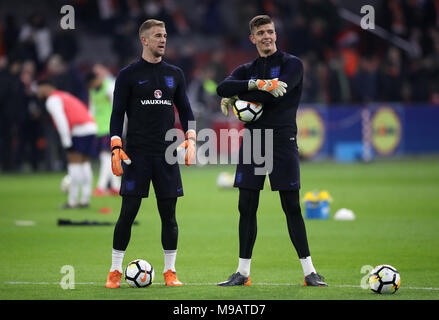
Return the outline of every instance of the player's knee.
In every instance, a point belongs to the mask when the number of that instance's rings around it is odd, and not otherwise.
[[[257,207],[258,207],[259,195],[259,191],[253,190],[240,189],[239,199],[238,204],[238,209],[242,217],[243,216],[251,216],[256,215]]]
[[[124,196],[122,200],[122,206],[121,210],[120,215],[116,224],[116,228],[122,228],[120,229],[130,228],[134,221],[137,215],[141,202],[141,198]]]
[[[178,225],[175,215],[162,215],[161,217],[162,227],[165,229],[170,231],[171,232],[178,232]]]
[[[160,217],[162,221],[162,223],[171,224],[176,224],[175,212],[176,210],[176,198],[171,198],[169,199],[157,199],[157,205]]]
[[[286,215],[301,215],[301,209],[300,204],[299,193],[296,191],[281,191],[280,194],[281,199],[282,207]]]

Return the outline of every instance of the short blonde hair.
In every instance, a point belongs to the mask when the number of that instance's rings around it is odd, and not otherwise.
[[[145,31],[147,31],[153,27],[155,26],[159,26],[165,28],[165,23],[162,21],[154,19],[149,19],[142,23],[142,24],[139,29],[139,38],[141,38]]]

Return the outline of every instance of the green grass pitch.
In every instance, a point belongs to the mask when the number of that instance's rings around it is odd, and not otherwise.
[[[258,232],[252,263],[252,287],[216,288],[215,283],[222,281],[236,270],[238,257],[238,232],[237,189],[223,190],[216,187],[216,178],[221,171],[234,172],[234,166],[218,166],[181,168],[185,194],[178,202],[179,242],[177,261],[178,276],[185,286],[168,288],[162,284],[163,257],[160,240],[160,222],[153,193],[143,201],[125,258],[124,265],[136,258],[146,259],[155,267],[156,275],[153,285],[144,289],[130,288],[124,283],[120,289],[112,290],[104,287],[111,260],[113,226],[57,226],[57,218],[116,222],[120,207],[120,197],[93,198],[90,209],[63,211],[57,208],[66,200],[59,187],[63,173],[0,175],[0,248],[1,256],[0,273],[0,299],[182,299],[259,299],[439,299],[439,163],[437,158],[424,158],[373,162],[369,164],[302,163],[301,170],[302,185],[301,196],[305,191],[327,189],[333,198],[330,220],[305,220],[312,258],[317,271],[325,276],[329,288],[311,288],[302,286],[303,274],[295,251],[289,239],[284,215],[281,209],[278,192],[271,192],[267,185],[261,194],[258,216]],[[360,272],[363,265],[392,264],[401,274],[401,287],[395,295],[378,295],[359,287],[365,274]],[[63,290],[59,283],[64,275],[60,270],[65,264],[74,267],[75,289]],[[357,216],[355,221],[335,221],[332,214],[340,208],[351,208]],[[113,212],[105,215],[98,212],[101,207],[110,207]],[[35,225],[17,225],[17,221],[33,221]]]

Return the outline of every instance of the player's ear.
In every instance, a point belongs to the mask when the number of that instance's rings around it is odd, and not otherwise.
[[[249,37],[250,41],[254,44],[255,44],[255,40],[253,34],[250,34]]]
[[[141,36],[140,38],[143,46],[146,46],[147,45],[147,41],[145,36]]]

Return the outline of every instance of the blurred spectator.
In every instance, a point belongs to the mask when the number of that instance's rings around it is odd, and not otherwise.
[[[93,64],[92,70],[99,78],[104,79],[114,80],[114,76],[109,69],[105,65],[98,63],[94,65]]]
[[[228,73],[225,67],[224,62],[224,51],[222,50],[215,50],[210,56],[209,62],[207,68],[211,68],[213,72],[213,76],[212,80],[217,84],[225,79],[228,75]]]
[[[195,66],[196,54],[196,50],[193,44],[189,43],[185,43],[182,47],[167,46],[165,60],[181,68],[188,82],[192,80]]]
[[[335,39],[340,27],[340,18],[337,12],[337,8],[333,1],[323,0],[305,0],[299,2],[298,9],[301,14],[305,17],[306,21],[308,21],[311,32],[313,35],[310,40],[314,42],[314,46],[333,47]],[[324,43],[318,43],[317,39],[324,40]]]
[[[409,73],[407,78],[410,86],[407,90],[409,94],[409,102],[420,102],[424,101],[424,102],[428,100],[428,85],[426,81],[426,71],[423,67],[423,59],[414,59],[409,62]]]
[[[25,89],[20,79],[20,75],[22,67],[22,62],[18,59],[13,59],[9,61],[7,68],[2,70],[0,74],[0,144],[3,154],[0,160],[2,169],[6,171],[18,170],[15,160],[20,157],[18,148],[20,136],[20,131],[23,121],[26,107],[24,98],[25,94]]]
[[[59,90],[66,91],[72,94],[78,98],[83,102],[86,103],[88,98],[88,90],[86,86],[82,76],[77,69],[73,63],[67,64],[62,57],[58,54],[53,54],[49,59],[47,63],[46,69],[47,75],[56,86]]]
[[[320,99],[319,95],[320,93],[320,86],[314,65],[315,61],[313,61],[312,57],[305,56],[302,59],[304,71],[303,82],[301,101],[303,103],[317,103]]]
[[[11,58],[12,57],[14,53],[14,48],[16,51],[16,47],[18,40],[20,29],[19,29],[15,15],[9,14],[5,17],[5,22],[3,28],[3,36],[2,34],[4,50],[7,57]]]
[[[390,47],[380,69],[379,94],[379,99],[382,101],[394,101],[394,102],[402,100],[402,92],[404,81],[404,76],[402,68],[402,60],[400,50],[394,47]]]
[[[378,96],[378,62],[376,56],[368,56],[366,57],[362,57],[361,59],[359,68],[353,79],[353,83],[352,84],[355,96],[357,100],[362,103],[370,103],[377,100]]]
[[[426,82],[428,83],[429,95],[429,102],[434,104],[439,105],[439,31],[435,29],[431,29],[431,36],[433,44],[433,52],[426,57],[424,61],[425,74]]]
[[[77,55],[79,51],[79,47],[76,35],[77,34],[75,30],[65,30],[61,29],[54,35],[53,46],[53,52],[60,55],[64,61],[68,63],[73,62]]]
[[[173,11],[175,8],[175,3],[171,0],[162,1],[158,0],[145,0],[143,7],[143,14],[141,18],[142,22],[146,20],[151,18],[163,21],[165,22],[166,28],[168,35],[173,35],[178,33],[178,29],[175,24],[175,22],[172,16]]]
[[[437,0],[432,0],[428,1],[425,1],[424,5],[423,20],[424,21],[422,21],[426,28],[430,28],[432,27],[439,28],[439,1]]]
[[[213,34],[220,33],[223,29],[223,25],[222,20],[219,9],[219,5],[220,1],[216,0],[209,0],[202,3],[205,5],[205,11],[203,19],[203,26],[201,31],[207,34]]]
[[[30,17],[27,22],[23,26],[20,31],[19,38],[19,42],[24,46],[24,50],[31,52],[35,52],[35,55],[37,66],[40,67],[47,61],[52,52],[52,36],[51,31],[46,24],[45,18],[42,14],[38,13],[33,13]],[[34,58],[32,57],[26,57],[24,58]]]
[[[290,53],[300,57],[308,52],[309,48],[308,40],[309,38],[309,31],[307,22],[304,16],[300,14],[296,14],[292,20],[292,21],[287,27],[287,33],[289,37],[286,42],[286,50]]]
[[[335,51],[328,63],[328,103],[347,103],[351,101],[351,91],[350,82],[346,73],[344,69],[344,58],[340,51]]]
[[[219,107],[220,99],[216,93],[217,83],[214,81],[215,77],[215,71],[212,67],[206,66],[197,71],[193,80],[188,87],[188,97],[191,103],[192,109],[197,122],[197,127],[202,128],[210,126],[208,120],[210,115],[219,111]]]
[[[36,66],[34,62],[30,60],[28,60],[23,63],[20,78],[24,88],[24,106],[22,120],[18,132],[18,138],[17,150],[14,161],[18,169],[22,169],[23,162],[29,162],[30,166],[33,171],[39,170],[39,167],[45,147],[45,141],[43,137],[42,124],[42,115],[43,113],[33,92],[33,85],[35,84]]]
[[[94,66],[86,78],[89,89],[89,109],[96,122],[97,128],[96,137],[94,143],[95,151],[99,158],[99,173],[97,185],[94,191],[94,196],[101,196],[109,194],[118,195],[120,187],[120,178],[112,174],[111,165],[111,151],[108,146],[110,145],[110,137],[109,133],[110,127],[110,123],[113,101],[113,94],[115,81],[106,68],[100,64]]]
[[[124,19],[120,23],[116,25],[115,30],[111,35],[112,39],[112,48],[114,52],[118,58],[118,65],[121,66],[127,65],[135,60],[138,54],[136,45],[138,41],[136,39],[133,35],[137,34],[138,25],[133,21],[129,19]]]
[[[382,26],[390,32],[394,34],[404,38],[408,36],[407,11],[408,7],[404,6],[403,1],[397,0],[382,1],[381,16],[379,21]]]

